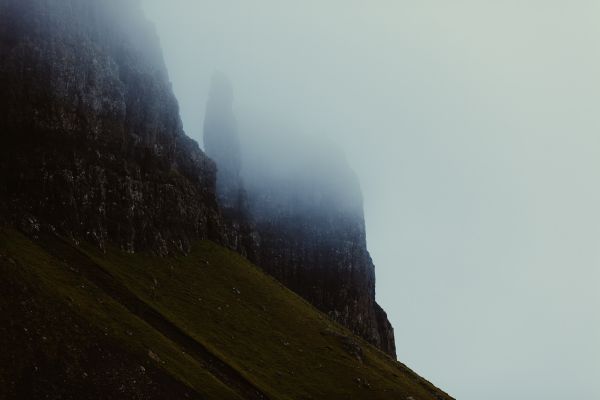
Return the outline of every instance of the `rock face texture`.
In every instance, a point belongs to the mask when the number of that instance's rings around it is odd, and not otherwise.
[[[373,263],[367,249],[362,197],[358,180],[341,153],[332,146],[305,139],[296,140],[286,135],[265,136],[250,135],[243,146],[238,145],[237,131],[232,135],[232,86],[227,85],[225,94],[217,98],[226,98],[227,102],[216,102],[213,96],[220,83],[213,81],[213,91],[207,109],[205,131],[205,147],[208,155],[216,160],[218,169],[223,165],[224,172],[218,174],[217,186],[224,195],[220,196],[226,207],[234,206],[232,200],[242,192],[239,176],[241,147],[244,183],[247,194],[247,210],[242,213],[248,215],[260,238],[256,263],[287,286],[333,318],[387,353],[396,356],[393,329],[385,313],[375,301],[375,272]],[[216,139],[221,132],[224,137]]]
[[[152,25],[145,20],[137,0],[1,0],[0,5],[0,217],[28,231],[34,231],[44,225],[76,240],[87,239],[103,248],[110,240],[129,252],[148,247],[161,254],[187,250],[191,238],[211,238],[245,253],[238,232],[222,218],[215,196],[216,166],[183,131],[177,102],[173,94],[156,34]]]
[[[269,179],[268,175],[255,170],[254,177],[261,177],[251,181],[248,188],[250,211],[261,237],[260,256],[260,265],[310,302],[333,318],[387,353],[396,356],[393,329],[385,313],[375,301],[375,269],[367,248],[361,191],[357,178],[341,154],[330,148],[321,149],[319,144],[303,153],[296,153],[300,160],[295,164],[299,169],[289,169],[286,179]]]
[[[143,17],[138,0],[0,0],[0,203],[0,224],[11,224],[34,236],[40,230],[54,230],[75,241],[87,240],[104,249],[110,242],[129,252],[148,248],[161,255],[188,251],[192,239],[207,238],[227,246],[248,257],[312,303],[390,354],[394,354],[392,328],[374,299],[374,268],[366,248],[359,184],[345,164],[330,154],[319,155],[309,171],[280,180],[258,169],[247,196],[240,179],[240,148],[233,116],[231,86],[217,77],[209,100],[206,127],[206,148],[219,164],[219,168],[185,135],[155,31]],[[316,182],[305,177],[320,176]],[[259,244],[257,230],[265,243]]]

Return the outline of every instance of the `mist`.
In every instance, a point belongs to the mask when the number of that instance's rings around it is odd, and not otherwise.
[[[216,70],[223,71],[232,83],[237,126],[246,156],[245,179],[258,186],[251,178],[274,171],[271,162],[295,170],[293,157],[303,142],[330,149],[356,173],[363,193],[355,198],[364,206],[368,245],[377,270],[377,297],[395,327],[398,359],[461,400],[600,398],[600,211],[600,113],[596,110],[600,101],[600,4],[594,1],[458,2],[327,1],[243,1],[141,0],[148,17],[156,24],[186,133],[201,144],[211,77]]]

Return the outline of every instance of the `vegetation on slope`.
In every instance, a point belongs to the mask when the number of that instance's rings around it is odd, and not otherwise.
[[[63,398],[76,397],[72,393],[87,393],[87,398],[118,398],[119,391],[139,394],[127,398],[165,398],[164,391],[170,392],[169,398],[202,398],[219,399],[254,398],[289,399],[451,399],[443,393],[402,365],[353,335],[238,255],[208,241],[197,242],[188,256],[161,258],[148,254],[127,254],[111,248],[105,254],[85,244],[77,248],[57,238],[49,237],[31,241],[13,230],[0,231],[0,262],[2,325],[0,329],[0,343],[7,351],[0,356],[0,387],[15,396],[28,390],[29,398],[44,397],[39,394],[50,389],[65,392]],[[41,358],[48,365],[63,365],[59,368],[40,368]],[[119,373],[116,378],[107,372],[116,365]],[[102,386],[105,396],[93,396]],[[114,360],[110,363],[98,361],[103,357]],[[28,380],[44,383],[25,385]],[[44,379],[30,379],[36,374]]]

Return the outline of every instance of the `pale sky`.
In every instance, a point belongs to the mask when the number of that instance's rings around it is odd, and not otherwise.
[[[259,115],[340,144],[358,175],[363,189],[369,248],[376,264],[377,296],[394,325],[399,359],[459,400],[600,399],[600,1],[584,0],[433,1],[281,0],[141,0],[149,18],[156,23],[187,134],[202,143],[202,126],[209,82],[214,69],[227,72],[235,88],[235,108],[243,131],[243,120]]]

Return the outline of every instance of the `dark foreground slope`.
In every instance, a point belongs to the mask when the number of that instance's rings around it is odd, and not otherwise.
[[[0,347],[0,397],[25,399],[114,398],[160,399],[169,398],[247,399],[451,399],[443,393],[399,363],[352,334],[236,254],[208,241],[194,243],[190,256],[163,258],[144,254],[132,255],[110,248],[106,254],[99,253],[94,246],[73,247],[69,242],[52,235],[42,235],[34,242],[12,229],[0,232]]]
[[[391,356],[396,357],[394,330],[385,312],[376,302],[376,280],[375,267],[368,250],[362,196],[359,181],[341,153],[331,147],[316,142],[308,144],[309,139],[304,139],[304,145],[292,146],[288,144],[280,146],[278,153],[287,155],[286,160],[289,164],[282,169],[283,161],[267,163],[271,158],[266,151],[260,158],[260,165],[250,165],[251,174],[247,174],[249,209],[261,238],[261,245],[259,250],[260,266],[287,286],[334,319]],[[276,176],[273,171],[286,170],[285,175]],[[276,140],[282,141],[282,137],[271,140],[270,148]],[[286,137],[286,142],[294,142]]]
[[[218,243],[250,256],[256,239],[223,215],[215,196],[216,165],[184,134],[156,35],[142,14],[138,0],[0,0],[0,225],[13,227],[0,234],[0,398],[49,399],[279,398],[288,399],[398,398],[429,399],[445,396],[406,369],[334,323],[291,292]]]

